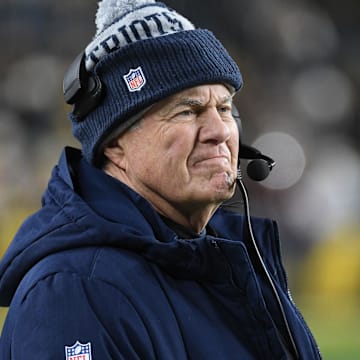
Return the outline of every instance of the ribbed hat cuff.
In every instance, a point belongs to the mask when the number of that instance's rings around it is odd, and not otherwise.
[[[102,103],[79,123],[70,113],[74,136],[81,142],[84,156],[90,163],[96,164],[99,160],[98,147],[102,140],[112,131],[125,122],[130,117],[139,111],[156,102],[182,90],[203,84],[220,83],[232,86],[237,91],[242,85],[242,80],[240,72],[236,64],[222,45],[210,31],[200,29],[183,31],[170,35],[137,42],[109,54],[96,65],[95,70],[105,87],[105,93]],[[129,91],[129,84],[125,81],[124,77],[131,69],[141,68],[143,85],[139,91]]]

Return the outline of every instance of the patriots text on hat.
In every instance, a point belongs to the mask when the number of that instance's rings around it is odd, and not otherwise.
[[[151,2],[140,7],[131,12],[127,12],[117,19],[100,33],[86,48],[86,66],[87,70],[91,70],[100,59],[113,51],[137,41],[153,38],[166,35],[185,30],[190,30],[194,29],[194,25],[188,20],[173,10],[168,8],[163,3],[153,3]]]

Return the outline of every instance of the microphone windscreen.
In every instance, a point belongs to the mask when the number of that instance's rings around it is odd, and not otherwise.
[[[264,160],[260,159],[250,161],[247,167],[247,173],[249,177],[250,178],[255,181],[261,181],[263,180],[269,175],[270,171],[268,163]]]

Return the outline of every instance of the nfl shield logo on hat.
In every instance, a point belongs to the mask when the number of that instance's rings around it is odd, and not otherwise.
[[[78,341],[76,341],[76,343],[72,346],[65,346],[65,356],[66,356],[65,360],[92,360],[91,349],[91,344],[90,342],[85,344],[83,344]]]
[[[140,66],[135,69],[130,69],[130,71],[125,75],[123,77],[128,88],[130,92],[138,91],[145,85],[146,81],[146,79],[142,70]]]

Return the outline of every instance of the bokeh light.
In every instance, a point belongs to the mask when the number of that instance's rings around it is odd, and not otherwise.
[[[301,229],[306,233],[315,241],[320,241],[327,238],[327,236],[338,228],[342,228],[346,225],[359,223],[360,203],[360,157],[358,153],[345,142],[333,137],[320,141],[318,145],[318,151],[313,158],[307,172],[306,177],[293,194],[291,201],[295,206],[289,207],[289,220],[296,228]]]
[[[14,62],[9,68],[6,74],[3,84],[3,97],[9,105],[23,111],[31,110],[32,111],[44,111],[53,109],[56,103],[61,86],[64,68],[61,64],[60,60],[53,56],[48,54],[31,54]]]
[[[253,146],[259,149],[270,156],[276,161],[276,165],[270,174],[270,176],[262,182],[262,185],[271,189],[275,189],[280,190],[289,188],[299,181],[304,171],[306,163],[305,153],[297,140],[292,136],[288,134],[280,132],[272,132],[268,133],[265,133],[254,141]]]
[[[324,12],[316,8],[310,8],[305,5],[295,5],[290,3],[281,9],[281,15],[278,19],[278,33],[283,45],[285,54],[294,60],[301,62],[308,60],[320,59],[325,58],[333,54],[337,49],[339,38],[334,24],[328,15]]]
[[[307,69],[300,73],[295,80],[292,91],[295,103],[303,114],[312,121],[324,123],[324,124],[338,122],[348,115],[352,109],[353,105],[354,96],[351,82],[344,73],[332,66],[319,66]]]

